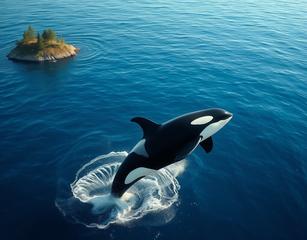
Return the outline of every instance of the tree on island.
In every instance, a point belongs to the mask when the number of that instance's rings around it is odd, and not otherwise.
[[[32,25],[29,25],[27,30],[23,33],[23,37],[22,42],[25,43],[32,41],[36,39],[35,32],[35,30],[30,26]]]
[[[62,49],[67,48],[68,44],[66,44],[63,38],[58,38],[56,32],[54,31],[50,28],[44,30],[41,35],[38,31],[35,31],[30,25],[23,34],[23,38],[21,40],[17,40],[17,43],[16,41],[18,51],[19,51],[25,54],[33,54],[34,52],[41,53],[47,50],[48,48],[51,52],[51,49],[57,49],[59,52],[61,48]]]
[[[57,40],[56,34],[53,30],[49,28],[49,29],[44,30],[42,36],[43,40],[47,42],[49,41],[53,41]]]
[[[38,33],[37,36],[37,46],[39,50],[42,50],[44,47],[44,43],[42,37],[41,38],[40,33]]]
[[[36,32],[33,27],[29,25],[27,29],[23,34],[23,36],[22,40],[19,40],[16,42],[17,46],[24,46],[28,45],[35,44],[40,50],[49,45],[47,44],[59,44],[63,45],[65,43],[63,39],[58,39],[56,33],[56,32],[49,28],[44,30],[42,34],[41,34],[38,32],[36,36]]]

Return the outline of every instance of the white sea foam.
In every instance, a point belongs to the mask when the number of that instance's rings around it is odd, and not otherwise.
[[[172,207],[178,200],[178,191],[180,187],[176,177],[184,171],[185,167],[185,161],[178,162],[160,170],[153,174],[142,179],[135,184],[119,199],[110,195],[112,182],[119,167],[122,162],[128,154],[127,152],[112,152],[108,154],[99,156],[82,166],[76,174],[75,180],[70,185],[72,196],[66,199],[57,199],[56,204],[65,216],[68,216],[75,221],[83,224],[89,227],[106,228],[112,224],[143,224],[139,222],[154,224],[163,224],[171,220],[174,216],[174,211]]]

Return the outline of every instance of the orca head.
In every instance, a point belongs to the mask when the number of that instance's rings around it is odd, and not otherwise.
[[[209,109],[202,112],[201,111],[201,116],[198,117],[192,121],[191,120],[191,125],[196,125],[200,126],[202,130],[200,134],[202,140],[204,140],[210,137],[220,130],[222,128],[231,120],[232,116],[232,114],[222,109]]]

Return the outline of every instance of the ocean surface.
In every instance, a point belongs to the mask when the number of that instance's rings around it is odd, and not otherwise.
[[[176,0],[172,1],[66,0],[1,0],[0,15],[0,240],[35,239],[119,239],[183,239],[290,239],[307,240],[307,0],[273,0],[254,1],[250,0]],[[112,224],[107,228],[86,227],[57,205],[60,198],[70,193],[70,186],[80,168],[96,157],[113,152],[128,152],[142,136],[141,129],[129,120],[138,115],[160,123],[185,113],[211,107],[219,107],[232,112],[234,116],[227,126],[215,135],[213,151],[207,155],[200,147],[187,159],[184,171],[176,178],[180,187],[177,200],[173,205],[170,219],[162,224],[152,224],[141,217],[137,224]],[[49,27],[57,31],[58,35],[81,49],[79,55],[74,58],[54,63],[36,64],[15,63],[6,59],[6,55],[29,24],[39,31]]]

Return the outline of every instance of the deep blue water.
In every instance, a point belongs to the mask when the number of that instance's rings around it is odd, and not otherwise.
[[[244,1],[208,0],[141,1],[29,0],[2,0],[0,11],[0,167],[0,239],[203,239],[307,239],[307,123],[307,2],[284,0]],[[189,159],[188,167],[178,179],[181,185],[180,196],[175,218],[164,226],[112,226],[104,231],[69,222],[55,206],[55,201],[63,185],[68,186],[81,166],[96,156],[114,151],[129,151],[142,135],[138,126],[128,121],[135,116],[145,116],[159,123],[184,113],[210,107],[221,107],[233,113],[234,117],[228,125],[214,136],[214,149],[209,155],[198,148]],[[26,64],[7,61],[6,55],[29,23],[39,31],[47,27],[52,27],[64,38],[81,49],[78,57],[60,62],[47,64]]]

